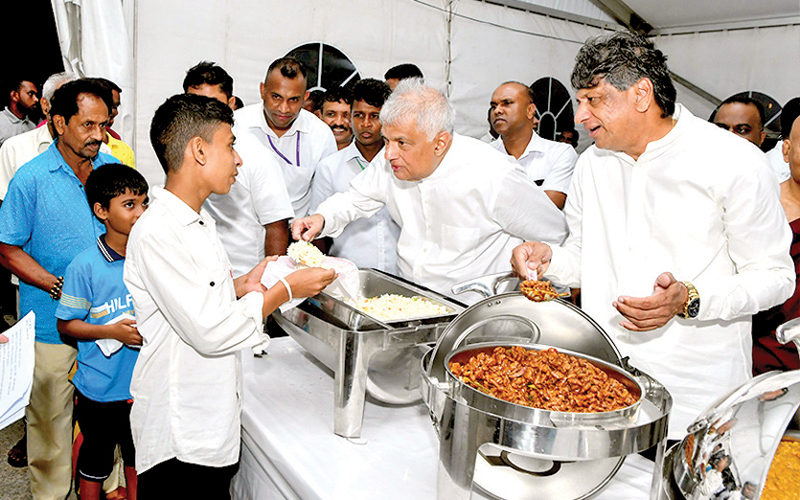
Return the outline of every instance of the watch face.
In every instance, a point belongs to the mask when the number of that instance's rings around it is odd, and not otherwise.
[[[687,307],[687,317],[692,318],[696,318],[699,313],[700,303],[700,299],[696,298],[689,303]]]

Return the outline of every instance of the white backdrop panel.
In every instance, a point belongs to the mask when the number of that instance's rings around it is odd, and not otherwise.
[[[298,46],[309,42],[321,41],[337,47],[350,57],[363,77],[381,78],[388,67],[401,62],[415,62],[432,83],[441,84],[444,74],[446,24],[444,13],[410,0],[344,0],[333,3],[308,0],[285,2],[250,0],[206,0],[202,2],[150,0],[139,0],[137,21],[137,161],[141,170],[151,183],[163,183],[163,173],[150,146],[148,132],[150,120],[156,108],[169,96],[182,91],[181,85],[186,70],[201,60],[212,60],[224,67],[233,76],[235,93],[247,104],[259,102],[258,87],[270,62]]]
[[[800,64],[800,26],[779,27],[724,31],[685,35],[662,36],[655,39],[656,46],[668,55],[668,64],[671,70],[720,99],[724,99],[739,92],[750,90],[762,92],[774,98],[782,105],[791,98],[800,95]],[[692,95],[686,95],[689,91],[679,86],[678,100],[685,103],[694,114],[707,119],[716,106]]]

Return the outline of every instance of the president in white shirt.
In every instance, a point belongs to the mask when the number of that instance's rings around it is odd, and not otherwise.
[[[520,167],[485,143],[453,132],[455,113],[447,98],[440,92],[416,79],[406,79],[401,82],[381,110],[382,133],[386,141],[384,157],[377,156],[370,166],[355,178],[346,192],[335,194],[319,205],[315,215],[293,221],[292,230],[293,238],[309,240],[318,235],[337,237],[348,223],[357,218],[370,216],[385,206],[393,219],[401,228],[397,251],[400,276],[452,297],[451,287],[459,282],[510,269],[508,258],[514,246],[529,235],[558,244],[566,236],[566,225],[562,214],[539,187],[530,181]],[[482,297],[469,291],[457,298],[471,304]]]

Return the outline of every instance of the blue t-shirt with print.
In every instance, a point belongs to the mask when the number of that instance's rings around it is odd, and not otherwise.
[[[20,168],[11,180],[8,191],[0,209],[0,242],[20,247],[43,268],[55,276],[64,276],[67,267],[76,255],[86,248],[92,246],[97,237],[105,232],[105,228],[96,218],[89,207],[83,185],[56,147],[57,139],[47,150]],[[58,304],[47,292],[20,280],[20,317],[32,310],[36,313],[35,337],[38,342],[53,344],[62,343],[56,328],[55,312]],[[100,152],[93,162],[94,169],[106,163],[118,163],[112,156]]]
[[[124,314],[134,315],[132,299],[123,281],[124,259],[105,244],[104,235],[97,239],[97,245],[86,249],[75,258],[66,271],[61,299],[55,315],[58,319],[67,320],[79,319],[89,324],[98,325],[108,324]],[[105,356],[94,340],[78,340],[78,368],[73,378],[73,384],[85,396],[93,401],[102,402],[122,401],[130,399],[130,384],[133,370],[139,351],[125,345],[109,357]]]

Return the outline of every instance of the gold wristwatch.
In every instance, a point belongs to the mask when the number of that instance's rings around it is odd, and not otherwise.
[[[691,319],[696,318],[699,313],[700,305],[700,297],[698,292],[691,282],[685,281],[680,282],[687,288],[688,296],[683,306],[683,313],[678,313],[678,317]]]

